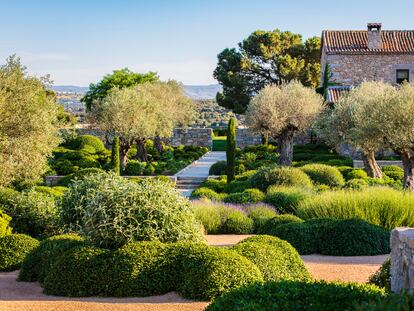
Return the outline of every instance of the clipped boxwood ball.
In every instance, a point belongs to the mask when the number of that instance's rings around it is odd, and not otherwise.
[[[209,175],[224,175],[226,174],[227,166],[227,162],[225,161],[218,161],[211,166],[209,170]]]
[[[74,140],[71,147],[75,149],[81,150],[86,148],[89,151],[93,151],[90,153],[99,153],[105,150],[105,147],[103,142],[98,137],[91,135],[81,135]]]
[[[253,232],[254,227],[254,223],[252,219],[242,212],[237,210],[234,210],[228,214],[227,218],[223,225],[223,232],[227,233],[228,234],[248,234]]]
[[[20,268],[21,265],[27,254],[39,245],[39,241],[27,235],[23,234],[12,234],[0,238],[0,271],[12,271]]]
[[[9,225],[10,222],[12,218],[0,210],[0,237],[11,234],[11,228]]]
[[[293,280],[307,280],[311,278],[303,262],[298,253],[288,242],[279,239],[277,247],[275,243],[270,243],[247,241],[238,244],[231,249],[249,259],[257,266],[262,273],[265,281],[276,281],[284,279]]]
[[[322,281],[316,282],[284,281],[278,282],[268,282],[264,284],[255,284],[247,287],[234,290],[219,297],[205,309],[209,311],[226,311],[230,310],[235,311],[253,310],[292,311],[326,311],[349,310],[355,310],[355,304],[366,302],[376,302],[385,296],[385,291],[373,285],[350,283],[327,283]]]
[[[82,238],[73,234],[65,234],[48,238],[40,242],[40,245],[29,253],[22,264],[19,274],[19,280],[28,282],[37,281],[43,283],[44,279],[51,268],[55,260],[61,256],[64,252],[76,247],[86,246],[86,244]]]
[[[294,215],[286,214],[282,214],[284,215],[278,215],[270,219],[257,229],[257,233],[262,234],[264,234],[273,235],[274,233],[275,228],[281,225],[289,223],[300,223],[304,221],[298,217]]]
[[[326,185],[330,187],[339,187],[343,186],[345,182],[343,177],[340,171],[335,167],[329,165],[319,164],[308,164],[301,167],[300,169],[306,173],[310,177],[314,183],[322,185]]]
[[[238,193],[232,193],[227,196],[224,198],[224,202],[228,203],[239,204],[257,203],[263,201],[265,197],[264,193],[258,189],[247,189],[242,192]]]

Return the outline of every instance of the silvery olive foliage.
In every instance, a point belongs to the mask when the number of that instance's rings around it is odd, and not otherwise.
[[[149,178],[139,182],[129,180],[111,173],[101,173],[88,176],[81,180],[74,181],[63,197],[60,212],[61,219],[67,230],[76,232],[88,239],[96,246],[110,248],[115,248],[131,241],[159,241],[163,242],[192,241],[203,241],[202,228],[196,219],[188,200],[181,195],[172,185],[164,181]]]

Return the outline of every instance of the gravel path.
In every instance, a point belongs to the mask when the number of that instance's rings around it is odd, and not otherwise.
[[[209,304],[206,302],[195,302],[182,298],[175,293],[169,293],[165,295],[139,298],[73,298],[49,296],[43,294],[42,289],[38,283],[16,282],[18,272],[0,273],[0,311],[16,310],[47,311],[53,310],[60,311],[93,311],[131,310],[146,311],[195,311],[202,310]],[[315,255],[301,256],[307,268],[315,278],[329,281],[338,280],[345,281],[366,282],[371,274],[376,271],[388,255],[376,256],[342,257]],[[250,235],[208,235],[207,239],[209,244],[220,246],[232,245],[249,236]]]

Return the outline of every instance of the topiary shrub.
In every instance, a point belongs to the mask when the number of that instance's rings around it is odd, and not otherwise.
[[[112,143],[111,158],[111,163],[112,169],[116,175],[120,175],[121,173],[120,153],[120,142],[119,137],[115,136]]]
[[[384,174],[390,178],[391,178],[396,181],[402,181],[404,176],[404,170],[401,168],[397,166],[385,166],[381,168],[381,169]]]
[[[191,193],[191,197],[192,199],[199,198],[206,198],[215,201],[220,201],[226,196],[222,194],[220,194],[211,189],[203,187],[201,187],[196,189]]]
[[[105,147],[103,142],[97,137],[92,135],[81,135],[76,138],[71,145],[71,148],[79,150],[87,148],[89,152],[93,149],[94,153],[99,153],[105,151]]]
[[[254,228],[254,224],[253,220],[249,218],[246,214],[242,212],[237,210],[233,210],[233,211],[229,213],[223,225],[223,231],[224,233],[235,234],[247,234],[252,233]]]
[[[137,176],[142,175],[144,174],[144,170],[147,165],[147,163],[146,162],[142,162],[135,160],[128,160],[127,164],[123,173],[128,176]]]
[[[260,239],[245,241],[236,245],[232,249],[253,262],[259,269],[262,273],[265,281],[292,280],[309,280],[310,276],[304,264],[297,251],[287,242],[274,237],[268,237],[268,240],[272,238],[279,241],[268,243],[258,242]]]
[[[18,269],[21,265],[27,254],[39,245],[39,241],[27,235],[23,234],[12,234],[0,238],[0,271],[12,271]]]
[[[344,187],[350,189],[357,190],[361,190],[366,188],[367,186],[368,188],[368,184],[366,180],[362,179],[354,178],[356,179],[351,179],[346,182]]]
[[[296,216],[288,214],[284,214],[282,215],[277,215],[267,221],[261,226],[257,228],[257,233],[262,234],[268,234],[273,235],[274,233],[274,229],[279,226],[284,224],[291,223],[301,223],[304,221],[303,220]]]
[[[36,238],[41,238],[52,235],[57,229],[56,225],[57,217],[56,203],[55,198],[47,194],[38,192],[32,189],[21,193],[17,193],[14,197],[10,199],[7,205],[4,205],[4,211],[12,218],[10,225],[16,233],[26,234]]]
[[[246,207],[246,211],[249,218],[253,220],[254,227],[253,231],[256,233],[259,229],[261,227],[269,220],[277,216],[277,213],[273,207],[265,205],[266,204],[254,204]]]
[[[252,186],[261,190],[266,191],[269,186],[274,185],[295,186],[308,188],[312,188],[312,182],[308,176],[304,172],[297,168],[290,167],[268,166],[259,169],[255,174],[251,176],[249,180]]]
[[[75,180],[80,180],[87,176],[95,174],[98,174],[103,172],[103,170],[98,168],[86,168],[76,172],[63,177],[59,180],[57,184],[60,186],[65,186],[65,187],[69,186],[69,184]]]
[[[250,170],[246,171],[240,174],[235,177],[237,181],[245,181],[247,180],[258,171],[256,170]]]
[[[332,187],[339,187],[343,186],[345,182],[343,177],[339,170],[335,167],[327,165],[321,164],[308,164],[301,167],[300,169],[308,175],[314,183],[319,184],[326,185]]]
[[[308,189],[304,188],[297,187],[277,186],[270,186],[267,191],[266,197],[265,198],[265,202],[270,204],[277,208],[281,213],[295,213],[297,207],[300,202],[306,198],[310,197],[312,194]]]
[[[145,240],[150,241],[173,242],[183,240],[204,241],[200,225],[196,220],[194,213],[188,200],[182,196],[178,190],[162,181],[155,179],[146,179],[139,183],[134,182],[113,174],[102,173],[87,176],[82,180],[74,181],[63,197],[60,217],[67,228],[77,232],[91,241],[94,245],[111,248],[120,246],[128,242]]]
[[[241,204],[252,203],[257,203],[263,201],[265,197],[264,193],[258,189],[247,189],[240,193],[232,193],[227,196],[224,198],[224,202],[229,203]]]
[[[220,193],[224,191],[227,183],[226,184],[226,180],[212,179],[208,179],[204,181],[203,181],[200,187],[208,188],[213,190],[218,193]]]
[[[376,302],[381,300],[385,295],[383,290],[373,285],[350,283],[327,283],[323,281],[313,282],[287,281],[282,281],[278,282],[268,282],[264,284],[255,284],[229,292],[219,297],[205,309],[209,311],[247,310],[304,311],[312,310],[323,311],[350,310],[354,310],[355,304],[366,302]]]
[[[177,245],[179,255],[175,257],[176,266],[175,270],[180,271],[181,277],[177,290],[183,297],[200,300],[210,300],[219,296],[228,290],[248,285],[263,280],[260,270],[249,260],[233,251],[226,249],[194,244],[184,244],[182,245]]]
[[[43,284],[44,279],[51,268],[53,263],[65,252],[73,248],[84,246],[86,245],[83,238],[73,234],[65,234],[63,235],[54,236],[41,241],[39,246],[31,251],[26,257],[22,264],[18,279],[27,282],[38,281]]]
[[[348,180],[355,179],[364,179],[368,178],[367,172],[362,169],[353,169],[352,171],[348,172],[347,177]]]
[[[251,188],[251,185],[249,181],[247,180],[235,180],[226,186],[225,191],[228,193],[238,193],[242,192],[247,189]]]
[[[226,174],[227,166],[227,162],[225,161],[218,161],[211,166],[209,170],[209,175],[224,175]]]
[[[12,234],[11,233],[12,230],[9,224],[11,220],[11,217],[4,213],[0,210],[0,238],[6,235]]]
[[[369,279],[369,284],[373,284],[386,289],[388,291],[390,291],[391,287],[390,283],[391,281],[391,276],[390,272],[391,264],[391,260],[387,259],[381,266]]]

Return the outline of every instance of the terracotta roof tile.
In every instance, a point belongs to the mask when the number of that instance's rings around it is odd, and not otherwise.
[[[368,49],[368,31],[333,31],[328,30],[323,31],[322,38],[326,53],[331,54],[344,54],[353,53],[357,54],[374,53],[414,53],[414,31],[381,31],[382,45],[380,49],[372,50]]]

